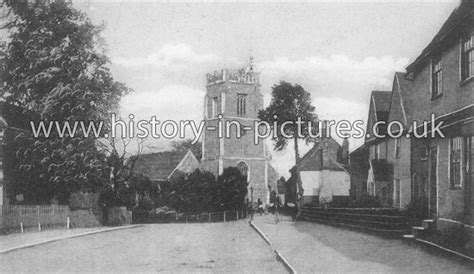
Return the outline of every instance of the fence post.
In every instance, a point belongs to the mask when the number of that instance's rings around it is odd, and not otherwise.
[[[224,210],[223,217],[223,221],[226,222],[226,213]]]
[[[41,233],[41,225],[39,221],[38,224],[38,229]]]
[[[67,229],[70,229],[70,217],[67,217]]]
[[[20,224],[21,233],[25,232],[24,231],[23,223],[21,221]]]
[[[211,222],[211,213],[209,213],[209,222]]]
[[[236,212],[236,220],[240,219],[239,218],[239,215],[237,210]]]

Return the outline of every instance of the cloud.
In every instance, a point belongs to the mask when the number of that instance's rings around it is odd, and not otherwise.
[[[205,91],[181,85],[172,85],[170,86],[165,86],[158,90],[133,93],[122,98],[120,114],[121,119],[127,123],[129,122],[129,115],[133,113],[135,125],[140,120],[145,120],[149,121],[151,117],[156,116],[156,120],[163,122],[167,120],[172,120],[179,124],[180,120],[193,120],[198,127],[203,115],[203,100]],[[167,149],[171,140],[161,138],[155,139],[150,136],[147,140],[146,144],[148,152],[153,151]],[[195,137],[189,127],[185,131],[186,139]],[[179,139],[178,135],[175,140]]]
[[[277,57],[272,60],[262,62],[258,64],[262,75],[262,86],[266,86],[270,87],[281,80],[299,83],[307,90],[313,93],[314,97],[324,96],[327,97],[338,97],[361,102],[366,100],[371,90],[378,89],[390,89],[394,72],[397,71],[403,71],[408,62],[408,58],[395,58],[391,56],[378,57],[367,57],[361,60],[357,60],[343,55],[333,55],[328,57],[324,57],[314,56],[302,59],[294,60],[284,57]]]
[[[137,92],[126,96],[122,99],[121,106],[121,114],[123,115],[134,114],[136,118],[144,119],[148,119],[152,116],[157,116],[158,119],[171,119],[175,120],[186,119],[199,120],[202,118],[203,108],[203,99],[205,94],[205,90],[195,89],[187,86],[179,85],[172,85],[170,86],[165,86],[158,90],[154,91]]]
[[[165,67],[173,70],[182,69],[192,65],[215,63],[220,60],[215,54],[200,54],[194,51],[194,49],[186,44],[180,43],[178,44],[166,44],[161,48],[144,57],[116,57],[112,59],[112,63],[123,66],[135,68],[137,67],[148,66]]]

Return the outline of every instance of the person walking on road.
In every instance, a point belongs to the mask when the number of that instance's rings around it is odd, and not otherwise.
[[[281,204],[281,198],[277,195],[275,199],[274,208],[274,213],[275,223],[278,224],[279,220],[279,210],[282,205],[281,206],[282,202]]]

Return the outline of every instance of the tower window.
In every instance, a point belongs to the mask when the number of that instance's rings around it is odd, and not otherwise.
[[[212,100],[212,117],[217,117],[218,113],[218,97],[213,97]]]
[[[441,57],[439,58],[434,60],[432,64],[432,98],[439,97],[442,93],[442,64]]]
[[[247,94],[238,94],[237,97],[237,115],[240,116],[245,116],[246,114],[246,104]]]
[[[462,44],[461,65],[461,80],[465,80],[469,78],[474,76],[474,34],[471,34],[471,35],[463,39]]]

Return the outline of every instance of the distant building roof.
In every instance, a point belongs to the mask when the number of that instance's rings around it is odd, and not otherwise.
[[[317,171],[326,170],[341,171],[345,171],[345,168],[341,164],[337,162],[337,156],[342,148],[334,139],[330,138],[326,138],[316,144],[299,160],[297,164],[300,171]],[[331,146],[327,149],[335,150],[328,153],[328,158],[326,162],[323,159],[324,142],[331,142]]]
[[[370,134],[370,136],[366,136],[366,142],[374,139],[374,135],[372,131],[373,127],[377,121],[387,121],[389,117],[389,111],[391,99],[392,91],[372,91],[370,98],[369,107],[369,111],[367,123],[366,133]],[[385,124],[377,124],[377,130],[379,134],[385,134],[387,125]]]
[[[168,180],[175,170],[179,170],[188,173],[199,167],[199,161],[195,157],[193,153],[190,150],[186,152],[180,151],[169,151],[154,153],[139,155],[135,167],[135,173],[143,174],[154,181],[164,181]]]

